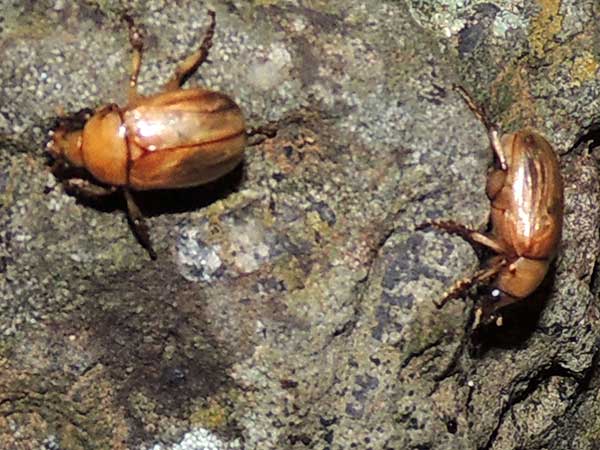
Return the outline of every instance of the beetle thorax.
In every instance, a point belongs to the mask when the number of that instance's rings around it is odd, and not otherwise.
[[[118,186],[127,184],[129,178],[127,173],[129,157],[128,152],[127,138],[119,110],[115,108],[104,108],[91,117],[84,127],[81,152],[85,168],[98,180],[107,184]]]

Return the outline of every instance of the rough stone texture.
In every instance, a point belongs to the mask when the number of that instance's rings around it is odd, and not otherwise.
[[[596,449],[600,444],[600,377],[596,367],[600,331],[596,266],[599,244],[600,29],[598,3],[592,0],[280,1],[0,1],[0,429],[0,447],[8,449],[431,449]],[[225,91],[238,100],[252,126],[278,120],[278,136],[248,149],[245,165],[213,185],[180,191],[139,194],[138,199],[148,217],[159,258],[153,263],[128,230],[120,199],[85,204],[66,194],[49,172],[44,149],[46,134],[61,109],[68,112],[125,100],[130,58],[127,32],[120,18],[127,11],[145,31],[146,49],[140,81],[143,93],[156,92],[180,59],[196,45],[207,23],[206,8],[216,9],[218,25],[210,60],[190,81]],[[529,124],[548,136],[561,156],[566,192],[564,238],[554,269],[536,296],[506,312],[504,327],[471,331],[477,292],[438,311],[432,303],[451,283],[478,267],[477,255],[465,241],[433,231],[414,231],[426,219],[449,218],[483,227],[487,219],[485,176],[491,157],[484,130],[449,87],[454,81],[466,85],[508,132]]]

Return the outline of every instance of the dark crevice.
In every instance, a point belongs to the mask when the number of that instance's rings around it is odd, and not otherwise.
[[[358,280],[354,288],[356,301],[354,305],[354,310],[351,318],[334,331],[330,340],[327,341],[323,347],[323,349],[327,348],[333,341],[337,337],[342,335],[347,336],[355,329],[361,314],[360,304],[361,304],[371,276],[382,249],[391,236],[398,230],[393,224],[398,216],[404,210],[403,208],[391,213],[382,224],[389,226],[384,228],[378,239],[370,250],[368,260],[364,263],[367,268],[367,273],[362,279]],[[432,195],[432,193],[425,193],[426,196]]]
[[[335,329],[332,336],[335,337],[343,335],[350,335],[356,326],[358,319],[356,316],[357,311],[355,309],[352,319],[348,320],[347,322],[343,323],[341,327]]]
[[[330,340],[325,344],[323,348],[327,348],[336,337],[343,335],[349,335],[355,329],[361,314],[360,306],[371,275],[382,249],[390,238],[399,229],[394,224],[400,214],[405,211],[403,207],[389,214],[383,223],[390,226],[384,228],[380,236],[373,247],[370,251],[369,258],[365,263],[367,267],[367,274],[362,279],[358,280],[355,286],[355,297],[357,300],[354,306],[354,311],[352,317],[333,332]],[[410,200],[410,202],[417,201],[417,202],[437,194],[439,190],[430,191]]]
[[[583,130],[573,145],[566,153],[567,154],[574,152],[577,152],[580,147],[585,146],[591,149],[595,148],[600,146],[600,123],[592,123],[590,126]]]
[[[568,425],[581,406],[588,397],[585,395],[588,390],[596,390],[597,386],[591,386],[593,380],[598,374],[597,367],[598,369],[598,361],[599,357],[598,350],[600,350],[600,341],[598,341],[593,352],[593,357],[589,369],[584,372],[581,377],[581,380],[577,386],[573,396],[573,400],[571,404],[570,413],[562,415],[560,418],[556,419],[556,429],[567,429],[566,425]]]
[[[371,270],[373,264],[373,260],[367,262],[369,266],[368,272],[366,276],[356,282],[351,297],[355,299],[352,306],[353,310],[351,317],[336,328],[328,338],[320,350],[314,353],[315,354],[319,353],[328,348],[335,340],[338,336],[350,336],[356,328],[361,312],[360,306]]]
[[[594,261],[594,265],[593,267],[589,285],[590,286],[590,290],[596,297],[600,289],[600,265],[598,259],[598,258]]]
[[[427,344],[421,348],[413,352],[409,353],[405,359],[402,363],[400,367],[401,370],[407,367],[413,359],[417,358],[424,355],[427,351],[435,347],[441,343],[442,339],[441,337],[436,340],[432,342]]]
[[[473,383],[469,383],[467,382],[468,391],[464,409],[465,413],[465,418],[468,424],[470,422],[469,415],[470,417],[471,406],[472,398],[473,400],[474,385]]]
[[[460,343],[453,354],[445,369],[439,374],[434,377],[435,384],[432,392],[436,392],[441,382],[448,378],[454,374],[459,372],[459,363],[465,351],[468,347],[469,341],[473,339],[473,325],[475,318],[474,319],[473,307],[474,303],[470,301],[470,305],[467,315],[469,318],[464,324],[463,331]]]
[[[546,381],[553,377],[571,378],[577,382],[578,386],[573,398],[576,400],[589,384],[592,370],[588,370],[584,373],[575,372],[558,364],[552,364],[552,365],[537,372],[531,377],[525,377],[512,383],[513,387],[526,382],[527,384],[525,388],[521,390],[511,392],[507,401],[500,410],[497,423],[495,427],[492,431],[485,445],[479,448],[479,450],[489,450],[493,447],[501,427],[504,422],[506,415],[512,411],[514,406],[524,401],[540,388]]]

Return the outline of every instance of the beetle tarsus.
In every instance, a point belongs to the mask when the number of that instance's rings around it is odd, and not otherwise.
[[[128,15],[125,15],[124,18],[128,25],[129,34],[129,38],[131,46],[136,50],[141,52],[143,49],[143,34],[139,28],[135,24],[132,17]]]
[[[149,230],[146,224],[144,219],[134,219],[130,218],[131,224],[135,234],[141,244],[146,250],[152,260],[157,260],[157,254],[153,248],[149,234]]]
[[[137,82],[141,66],[143,51],[143,37],[139,28],[135,26],[132,16],[125,14],[122,19],[128,23],[129,37],[130,43],[133,49],[132,64],[129,86],[129,101],[131,102],[138,96],[137,89]]]
[[[488,130],[493,128],[498,129],[498,126],[491,121],[490,120],[484,107],[478,104],[466,90],[466,89],[459,85],[453,84],[452,87],[454,91],[458,93],[469,108],[473,113],[484,125]]]
[[[151,259],[156,261],[157,255],[153,248],[150,237],[148,228],[143,216],[132,195],[129,189],[123,189],[124,195],[126,200],[128,213],[128,218],[134,233],[143,247],[146,249]]]
[[[214,11],[210,10],[208,12],[211,22],[197,51],[188,56],[176,69],[174,75],[165,85],[164,90],[169,91],[178,89],[192,73],[202,65],[208,58],[210,48],[212,47],[212,39],[214,35],[216,24],[216,15]]]

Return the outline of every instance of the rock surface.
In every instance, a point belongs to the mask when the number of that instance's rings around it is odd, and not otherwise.
[[[597,355],[600,332],[596,262],[599,251],[600,24],[598,3],[592,0],[280,1],[16,1],[0,0],[0,300],[0,448],[95,449],[550,449],[596,449],[600,443]],[[276,120],[278,135],[248,150],[244,166],[214,184],[192,189],[138,194],[160,257],[151,262],[128,228],[120,199],[86,204],[67,194],[49,172],[44,146],[57,114],[113,102],[124,104],[131,53],[122,15],[128,12],[144,30],[146,47],[140,80],[143,93],[157,92],[178,63],[197,44],[207,24],[208,7],[217,12],[217,28],[210,60],[188,81],[224,91],[239,101],[252,127]],[[433,231],[415,231],[416,225],[430,219],[452,219],[484,228],[489,208],[484,181],[492,158],[483,128],[449,87],[455,82],[466,86],[507,132],[533,125],[550,139],[561,159],[566,191],[564,238],[555,267],[538,295],[506,312],[504,327],[471,332],[476,292],[437,311],[433,303],[452,282],[478,268],[477,255],[464,240]]]

